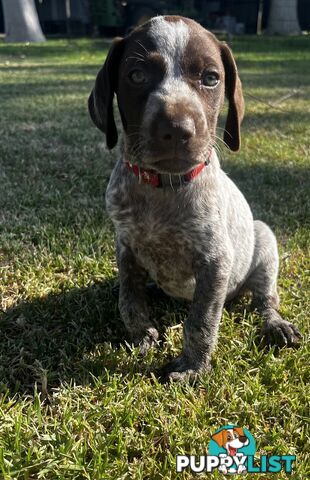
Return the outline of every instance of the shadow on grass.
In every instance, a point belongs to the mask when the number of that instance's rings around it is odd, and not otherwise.
[[[77,288],[58,294],[52,294],[23,303],[8,310],[0,316],[1,345],[0,366],[0,391],[9,389],[11,395],[33,393],[35,382],[43,398],[47,398],[49,390],[63,383],[85,384],[91,382],[91,376],[104,374],[105,369],[110,373],[118,372],[124,374],[149,373],[149,367],[141,359],[137,362],[134,357],[128,357],[127,335],[118,311],[117,300],[117,292],[114,292],[115,278],[103,283],[98,283],[82,288]],[[151,308],[156,311],[156,317],[159,318],[169,311],[184,313],[185,306],[180,302],[169,298],[160,291],[150,289],[149,296]],[[165,327],[165,318],[159,328],[160,334]]]
[[[88,384],[91,380],[91,375],[102,375],[105,369],[111,373],[133,374],[138,372],[148,376],[150,371],[160,366],[160,358],[157,365],[150,366],[149,362],[138,361],[124,350],[127,336],[119,315],[116,298],[111,294],[115,279],[101,283],[94,284],[84,288],[77,288],[58,294],[50,294],[45,297],[22,303],[6,311],[0,319],[0,381],[4,390],[8,387],[11,394],[17,393],[21,394],[32,393],[35,382],[45,398],[52,387],[57,387],[61,382],[81,384]],[[304,186],[305,176],[310,174],[306,169],[277,169],[264,166],[243,166],[229,161],[229,172],[251,204],[255,217],[265,221],[282,234],[289,234],[307,222],[309,202]],[[165,327],[165,321],[171,321],[171,314],[182,320],[186,312],[186,306],[166,297],[155,302],[153,297],[152,306],[155,318],[160,320],[162,331]]]
[[[137,362],[134,356],[128,356],[124,350],[126,333],[120,319],[116,300],[112,293],[115,278],[103,283],[94,284],[84,288],[77,288],[19,304],[3,313],[0,319],[0,381],[4,389],[8,387],[11,394],[32,392],[36,381],[39,389],[46,395],[49,389],[57,386],[62,382],[81,384],[89,383],[92,374],[101,375],[104,370],[126,374],[140,373],[148,374],[151,368],[149,363],[141,361]],[[254,217],[265,221],[280,234],[291,234],[300,226],[304,227],[308,220],[309,197],[306,186],[310,170],[304,167],[263,164],[246,164],[245,160],[230,157],[225,163],[224,168],[242,191],[252,207]],[[167,298],[152,304],[157,319],[163,319],[162,328],[165,328],[165,317],[170,322],[172,313],[180,316],[180,322],[185,314],[185,306]],[[47,227],[45,218],[40,219],[40,210],[37,211],[38,228]],[[57,231],[59,218],[49,218],[52,231]],[[73,208],[69,203],[67,210]],[[70,220],[74,223],[74,214]],[[21,209],[23,201],[21,197]]]
[[[287,164],[287,166],[267,163],[246,164],[246,160],[240,163],[240,159],[236,160],[231,156],[224,161],[223,169],[236,184],[244,195],[252,210],[254,219],[259,219],[265,222],[280,235],[293,235],[297,228],[305,226],[309,223],[309,215],[310,203],[309,198],[310,169],[306,167],[299,167]]]
[[[61,79],[53,82],[49,80],[48,85],[44,82],[27,83],[3,84],[1,86],[3,97],[3,102],[6,99],[11,100],[12,95],[24,98],[25,97],[31,97],[36,98],[39,96],[52,95],[56,97],[59,92],[60,87],[61,89],[62,95],[68,94],[72,95],[72,92],[91,91],[90,82],[83,80]]]
[[[39,73],[39,74],[43,72],[48,74],[52,72],[55,76],[59,75],[82,74],[89,74],[93,75],[94,71],[96,73],[100,67],[100,63],[74,64],[66,64],[66,65],[54,63],[46,63],[48,64],[26,65],[21,64],[19,65],[6,66],[4,67],[0,65],[0,72],[6,73],[27,72],[28,76],[33,76]],[[104,59],[102,59],[103,64]]]

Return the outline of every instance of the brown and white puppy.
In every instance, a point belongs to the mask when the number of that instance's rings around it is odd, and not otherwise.
[[[242,89],[235,62],[229,47],[191,19],[174,16],[160,16],[152,19],[123,39],[117,39],[112,46],[104,65],[97,75],[95,86],[89,98],[89,112],[96,126],[105,133],[108,148],[116,146],[118,136],[113,113],[113,98],[116,94],[124,135],[122,153],[112,173],[106,194],[106,205],[116,229],[117,257],[120,280],[119,306],[122,318],[134,343],[139,344],[143,353],[157,340],[158,334],[150,317],[145,288],[148,275],[168,294],[192,301],[190,312],[184,324],[184,341],[182,353],[165,368],[165,378],[183,379],[209,369],[211,352],[215,343],[224,302],[247,289],[253,291],[253,301],[264,317],[263,331],[269,343],[280,345],[295,345],[301,337],[298,329],[280,317],[276,310],[278,303],[277,287],[278,255],[275,237],[267,225],[253,219],[250,209],[242,194],[221,169],[215,150],[217,120],[226,95],[228,102],[228,111],[223,141],[235,152],[240,147],[240,125],[244,111]]]
[[[228,456],[235,457],[243,457],[242,452],[238,453],[238,450],[248,445],[249,441],[242,428],[238,427],[231,427],[233,428],[224,429],[217,433],[212,436],[212,439],[221,447],[225,449]],[[237,470],[235,467],[231,467],[228,471],[226,465],[221,465],[218,470],[225,474],[230,473],[238,473],[238,474],[246,472],[246,468],[243,464],[239,464]]]
[[[212,438],[218,445],[226,450],[227,455],[234,456],[237,454],[237,450],[249,444],[249,440],[246,436],[242,428],[238,427],[234,427],[229,429],[224,429],[217,433],[212,436]]]

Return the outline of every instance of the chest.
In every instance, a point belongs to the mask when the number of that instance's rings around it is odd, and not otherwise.
[[[122,239],[132,245],[138,244],[142,247],[156,250],[156,254],[163,255],[170,254],[177,249],[181,253],[185,255],[188,251],[193,249],[193,245],[198,243],[199,238],[205,238],[205,232],[207,225],[206,215],[202,213],[198,202],[190,192],[172,192],[154,188],[148,185],[137,185],[123,181],[115,182],[112,176],[106,192],[106,207],[109,215],[113,222],[118,234],[122,235]]]
[[[207,234],[208,229],[207,220],[201,214],[197,215],[198,207],[194,205],[193,200],[188,193],[180,195],[176,192],[153,192],[151,186],[137,191],[119,183],[114,187],[113,180],[108,187],[106,195],[106,202],[107,210],[114,224],[118,237],[122,243],[128,246],[153,279],[168,293],[177,296],[191,298],[194,290],[195,282],[193,276],[193,263],[196,257],[206,250]]]
[[[195,287],[195,283],[193,269],[193,263],[194,259],[198,253],[192,236],[190,233],[190,226],[186,227],[178,216],[174,217],[162,216],[159,220],[152,208],[146,209],[138,213],[138,209],[132,209],[128,219],[120,221],[116,220],[115,225],[117,233],[123,243],[129,247],[139,262],[144,268],[155,282],[160,287],[170,296],[186,298],[191,301]]]

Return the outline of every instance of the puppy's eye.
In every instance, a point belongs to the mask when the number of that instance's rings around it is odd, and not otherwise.
[[[134,70],[129,73],[129,77],[132,83],[139,85],[145,83],[147,80],[145,73],[141,70],[135,69],[137,70]]]
[[[219,81],[219,76],[217,72],[215,72],[205,71],[202,76],[201,81],[204,86],[209,87],[214,87],[218,85]]]

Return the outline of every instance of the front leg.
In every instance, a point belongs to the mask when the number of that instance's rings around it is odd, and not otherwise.
[[[217,338],[218,329],[226,296],[230,267],[230,262],[222,258],[216,261],[200,263],[196,275],[196,287],[192,305],[187,319],[185,320],[183,328],[184,336],[182,353],[163,368],[163,379],[166,381],[170,379],[182,381],[195,379],[198,372],[207,371],[211,369],[210,362],[211,354]]]
[[[117,244],[117,258],[119,273],[120,288],[119,293],[119,309],[123,321],[134,345],[139,345],[141,353],[144,355],[147,351],[158,339],[158,333],[150,321],[149,309],[147,303],[146,285],[147,273],[138,263],[130,248],[126,245],[118,237]]]

